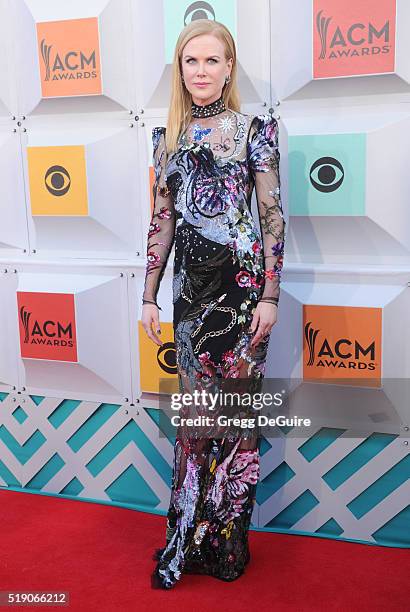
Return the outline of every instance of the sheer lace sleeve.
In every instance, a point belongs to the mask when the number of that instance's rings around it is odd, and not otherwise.
[[[152,131],[153,150],[154,182],[153,188],[154,208],[148,233],[147,246],[147,261],[145,281],[143,296],[143,303],[156,303],[157,294],[173,244],[175,235],[175,209],[171,194],[166,184],[165,171],[166,164],[165,127],[154,127]]]
[[[255,186],[264,251],[265,271],[265,284],[261,300],[270,302],[279,305],[281,272],[283,264],[285,233],[285,223],[280,195],[280,174],[279,169],[280,155],[278,143],[279,126],[276,120],[269,115],[254,116],[249,132],[248,147],[248,162]]]

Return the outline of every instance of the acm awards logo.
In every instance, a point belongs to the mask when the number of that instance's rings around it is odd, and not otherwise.
[[[65,327],[60,321],[46,320],[42,322],[35,320],[30,323],[32,313],[23,305],[20,309],[20,317],[24,330],[24,344],[41,345],[64,347],[74,347],[73,342],[72,323],[68,323]]]
[[[331,32],[329,27],[334,17],[326,17],[323,10],[319,10],[316,16],[316,28],[320,41],[320,53],[318,57],[319,60],[332,59],[338,59],[342,57],[351,57],[366,56],[380,54],[387,54],[391,51],[390,38],[390,19],[386,20],[379,28],[371,22],[363,23],[359,22],[353,23],[346,27],[335,25]]]
[[[305,365],[330,370],[338,369],[357,370],[367,370],[372,371],[376,369],[375,358],[375,341],[373,340],[366,346],[362,346],[357,339],[347,338],[340,338],[335,341],[331,342],[326,338],[321,339],[319,336],[320,329],[315,329],[312,325],[312,321],[308,321],[305,325],[304,330],[305,341],[308,348],[308,359]]]
[[[45,81],[89,79],[97,78],[97,70],[96,53],[95,48],[88,56],[80,50],[71,50],[62,54],[57,51],[51,56],[51,52],[53,45],[48,45],[45,39],[42,39],[40,45],[41,55],[45,69]]]

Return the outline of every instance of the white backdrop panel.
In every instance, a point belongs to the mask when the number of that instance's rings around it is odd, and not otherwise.
[[[410,65],[407,34],[410,21],[410,8],[407,0],[397,0],[396,19],[397,24],[396,41],[393,40],[394,21],[389,20],[390,37],[387,42],[392,55],[395,51],[396,65],[396,72],[389,73],[373,74],[371,61],[369,64],[369,74],[323,78],[313,78],[313,37],[317,27],[317,14],[313,10],[313,0],[298,0],[296,12],[295,3],[278,0],[271,0],[271,30],[277,38],[271,44],[272,64],[272,94],[280,99],[295,102],[303,100],[307,106],[333,104],[345,98],[349,103],[356,104],[380,101],[386,101],[386,95],[393,101],[410,101]],[[366,10],[368,5],[363,3],[356,3],[357,7],[361,8],[358,28],[355,33],[357,39],[359,32],[366,40],[366,47],[372,47],[365,37],[370,36],[368,28],[374,25],[376,31],[384,25],[383,19],[376,21],[373,25],[373,15]],[[339,25],[331,10],[327,8],[326,0],[323,1],[319,9],[322,19],[330,19],[329,25],[328,40],[336,33]],[[339,45],[335,50],[352,53],[358,48],[360,54],[362,47],[343,46]],[[347,40],[348,33],[343,23],[339,31],[339,40],[342,35]],[[375,45],[384,46],[384,34],[380,39],[375,37]]]
[[[241,93],[241,98],[244,105],[253,104],[270,103],[269,16],[269,0],[258,0],[257,8],[246,0],[216,0],[199,4],[186,0],[154,0],[148,4],[144,2],[136,2],[132,4],[134,30],[136,78],[138,91],[136,100],[139,108],[144,108],[145,113],[162,116],[169,103],[169,98],[172,52],[177,40],[177,35],[185,24],[195,19],[205,17],[220,21],[229,27],[237,44],[238,66],[238,82]],[[149,62],[144,60],[149,56]]]
[[[32,247],[41,255],[51,257],[57,256],[69,258],[82,257],[103,257],[111,259],[132,258],[141,252],[141,230],[139,204],[140,187],[138,173],[139,162],[138,130],[130,129],[128,120],[91,120],[85,115],[78,116],[72,115],[57,125],[54,120],[44,117],[29,118],[24,143],[25,150],[24,159],[29,225]],[[50,213],[33,216],[33,204],[30,200],[30,182],[33,178],[27,159],[27,147],[63,147],[55,152],[55,164],[59,164],[59,155],[64,155],[64,146],[84,146],[85,156],[86,197],[89,213]],[[69,159],[76,173],[83,171],[77,159]],[[61,197],[55,197],[55,208],[57,212]],[[76,211],[76,204],[74,199],[70,205]]]
[[[14,77],[15,63],[15,58],[12,51],[12,34],[11,21],[10,0],[0,0],[0,117],[4,115],[14,114],[17,112],[16,105],[16,82]]]
[[[0,130],[0,180],[1,184],[0,209],[0,255],[6,257],[14,256],[28,250],[27,213],[26,215],[24,183],[22,173],[22,165],[21,150],[19,134],[13,131],[13,124],[11,120],[7,131]]]
[[[142,401],[142,396],[140,375],[141,369],[141,365],[144,360],[144,355],[139,353],[139,340],[138,321],[141,320],[142,310],[142,300],[145,277],[145,266],[139,266],[132,269],[133,276],[129,285],[130,313],[130,327],[132,359],[132,369],[133,387],[132,402],[138,402],[143,401],[144,407],[159,407],[157,395],[150,397],[146,393]],[[159,319],[161,324],[173,322],[172,279],[172,262],[168,262],[167,268],[164,274],[157,297],[157,301],[161,308]],[[141,332],[145,335],[145,330]]]
[[[19,359],[22,387],[32,394],[75,399],[80,398],[118,403],[129,401],[131,392],[130,351],[127,274],[120,268],[95,267],[82,265],[72,267],[60,265],[57,270],[54,266],[42,265],[27,269],[23,265],[19,274],[18,291],[27,293],[54,294],[74,294],[77,347],[77,362],[59,361],[55,359],[29,358]],[[18,339],[18,315],[15,303],[14,310],[14,323]],[[47,317],[47,309],[40,313],[42,318]],[[37,313],[33,311],[34,321]]]
[[[288,262],[344,263],[352,265],[363,264],[399,265],[410,264],[410,213],[406,204],[410,196],[407,177],[408,173],[406,163],[410,130],[409,111],[401,105],[387,106],[340,107],[333,111],[318,109],[302,116],[294,107],[283,122],[281,170],[284,200],[292,218],[289,229],[286,256]],[[349,191],[364,181],[362,196],[350,196],[354,214],[341,214],[344,210],[339,206],[338,213],[333,207],[333,194],[328,194],[328,204],[321,214],[309,214],[309,208],[305,214],[293,214],[294,209],[302,210],[305,200],[323,202],[324,195],[315,191],[309,180],[309,170],[313,161],[323,155],[339,158],[341,153],[340,138],[342,136],[361,136],[365,137],[363,153],[359,155],[353,139],[345,146],[343,162],[345,172],[345,184],[349,186]],[[290,140],[300,137],[291,152],[287,156]],[[309,144],[303,145],[303,136]],[[288,193],[291,182],[292,194]]]
[[[273,329],[267,358],[266,379],[283,379],[288,383],[291,397],[288,407],[291,415],[312,416],[318,425],[326,427],[355,427],[357,431],[373,431],[377,422],[377,430],[399,434],[400,424],[410,423],[410,408],[408,404],[408,386],[404,381],[410,378],[410,361],[409,357],[410,333],[406,327],[392,333],[392,326],[397,325],[398,312],[409,312],[410,306],[406,274],[396,275],[393,280],[387,276],[358,274],[352,275],[316,273],[315,277],[309,274],[295,274],[288,270],[282,289],[278,320]],[[324,380],[316,382],[304,379],[304,349],[303,308],[304,304],[369,308],[380,308],[382,325],[381,334],[381,353],[376,352],[375,357],[377,364],[381,364],[381,380],[377,388],[372,388],[365,379],[363,387],[354,387],[355,372],[352,376],[351,388]],[[368,337],[377,337],[377,330],[369,327]],[[353,344],[355,336],[346,339]],[[347,369],[344,377],[350,378]],[[372,376],[369,371],[369,383]]]
[[[47,0],[15,0],[13,22],[16,40],[24,41],[24,45],[15,45],[14,52],[17,60],[20,104],[20,112],[40,114],[54,113],[117,111],[130,107],[132,86],[131,55],[131,33],[129,15],[129,0],[89,0],[86,4],[81,0],[74,0],[67,5]],[[37,46],[36,23],[82,19],[92,17],[98,18],[99,49],[101,60],[102,94],[70,95],[42,99],[40,73],[40,62]],[[51,55],[52,61],[58,51],[56,45],[51,44]],[[73,53],[80,54],[82,49],[74,49]]]
[[[17,351],[18,345],[15,332],[14,317],[15,293],[18,280],[16,268],[12,265],[2,263],[0,268],[1,272],[0,277],[0,336],[1,340],[0,347],[0,391],[9,392],[18,387]]]

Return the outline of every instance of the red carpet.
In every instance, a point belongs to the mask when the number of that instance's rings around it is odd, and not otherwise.
[[[343,611],[408,611],[410,607],[407,585],[410,572],[409,550],[371,546],[304,536],[250,532],[251,562],[245,574],[235,582],[227,583],[205,576],[186,575],[173,591],[159,591],[150,589],[150,573],[154,566],[151,556],[155,548],[163,545],[165,518],[120,508],[0,489],[1,548],[0,559],[0,590],[69,591],[71,611],[155,611],[159,610],[241,612],[246,610]],[[47,610],[46,606],[25,606],[25,609]],[[65,609],[51,605],[49,609]]]

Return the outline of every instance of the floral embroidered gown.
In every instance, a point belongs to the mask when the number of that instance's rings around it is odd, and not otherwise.
[[[249,330],[254,310],[259,300],[278,304],[285,237],[285,225],[280,197],[278,123],[269,115],[248,115],[227,109],[221,99],[205,107],[192,106],[193,117],[184,133],[180,135],[178,149],[167,157],[165,149],[165,127],[157,127],[152,130],[155,178],[154,187],[154,209],[148,235],[147,264],[143,300],[155,303],[159,286],[172,247],[175,243],[173,278],[173,319],[179,386],[181,392],[191,392],[196,389],[215,389],[219,382],[236,379],[234,384],[242,383],[247,392],[259,390],[264,375],[269,333],[255,348],[250,346],[253,335]],[[176,436],[170,505],[168,510],[165,548],[157,549],[154,559],[158,562],[151,579],[155,588],[172,588],[184,573],[203,573],[228,581],[239,578],[249,560],[248,533],[259,474],[259,438],[256,428],[235,436],[227,429],[206,433],[180,425]],[[255,187],[261,231],[257,228],[251,212],[251,197]],[[204,108],[210,110],[211,116],[202,117]]]

